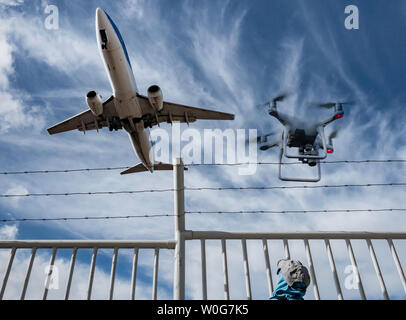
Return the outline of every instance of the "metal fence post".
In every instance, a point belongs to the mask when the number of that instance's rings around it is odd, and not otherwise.
[[[185,228],[184,207],[184,166],[181,158],[175,158],[173,165],[174,191],[174,204],[175,226],[175,239],[176,243],[175,252],[174,281],[174,293],[173,291],[174,300],[185,300],[185,238],[184,234]]]

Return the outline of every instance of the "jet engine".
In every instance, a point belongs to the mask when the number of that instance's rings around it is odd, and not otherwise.
[[[91,91],[87,93],[86,100],[87,104],[92,112],[95,116],[100,116],[103,112],[103,103],[101,99],[101,96],[95,91]]]
[[[148,88],[148,97],[149,101],[153,108],[157,111],[161,111],[163,108],[163,97],[162,92],[159,86],[155,85],[153,85]]]

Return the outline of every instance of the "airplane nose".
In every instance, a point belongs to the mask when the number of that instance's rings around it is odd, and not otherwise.
[[[99,17],[104,14],[104,10],[98,7],[96,10],[96,15]]]
[[[96,23],[99,29],[104,28],[106,24],[107,18],[107,17],[103,9],[99,8],[97,8],[96,11]]]
[[[106,12],[100,8],[96,8],[96,32],[98,41],[100,48],[110,50],[116,49],[121,46],[117,28],[112,21]]]

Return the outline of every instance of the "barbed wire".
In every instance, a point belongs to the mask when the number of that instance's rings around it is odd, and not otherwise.
[[[397,186],[406,186],[406,183],[381,183],[359,184],[351,184],[329,185],[307,185],[285,186],[259,186],[237,187],[185,187],[185,190],[194,191],[210,190],[213,191],[236,190],[258,190],[289,189],[307,189],[330,188],[337,188],[360,187],[374,187]]]
[[[156,193],[171,192],[176,190],[174,189],[151,189],[149,190],[135,190],[113,191],[107,191],[85,192],[76,192],[54,193],[38,193],[16,194],[0,194],[0,198],[26,197],[37,197],[60,196],[65,196],[88,195],[109,195],[126,194],[149,193]]]
[[[123,166],[121,167],[111,167],[89,168],[70,169],[50,170],[42,170],[20,171],[8,171],[0,172],[1,175],[13,175],[32,174],[37,174],[58,173],[63,173],[80,172],[101,171],[106,171],[123,170],[131,168],[130,166]]]
[[[314,213],[341,213],[364,212],[406,212],[406,207],[405,209],[401,208],[389,208],[387,209],[328,209],[322,210],[324,209],[314,210],[248,210],[226,211],[186,211],[185,214],[276,214],[297,213],[303,214]]]
[[[258,186],[236,187],[231,186],[229,187],[186,187],[182,190],[189,191],[213,191],[236,190],[274,190],[278,189],[282,190],[287,189],[309,189],[332,188],[368,187],[375,187],[398,186],[406,186],[406,183],[403,182],[399,183],[380,183],[358,184],[321,185],[306,185],[284,186]],[[109,195],[126,194],[149,193],[160,193],[177,191],[177,189],[169,188],[167,189],[158,189],[136,190],[112,191],[81,192],[46,193],[9,194],[0,194],[0,198],[27,197],[37,197],[60,196],[92,195]]]
[[[34,174],[64,173],[82,172],[101,171],[106,171],[125,170],[131,168],[131,166],[119,166],[117,167],[110,167],[88,168],[69,169],[49,170],[35,170],[13,171],[6,171],[0,172],[0,175],[11,175]],[[368,159],[366,160],[346,160],[320,161],[321,164],[350,164],[373,163],[406,163],[406,159],[385,159],[381,160],[377,159]],[[187,163],[183,165],[187,167],[210,166],[231,166],[254,165],[279,165],[279,162],[241,162],[239,163],[215,163],[211,164],[201,163]],[[293,165],[304,164],[299,161],[297,162],[286,162],[280,163],[283,165]]]
[[[354,213],[365,212],[369,213],[376,212],[406,212],[406,208],[385,208],[383,209],[330,209],[322,210],[324,209],[316,210],[249,210],[227,211],[185,211],[184,214],[180,214],[179,216],[190,215],[215,214],[287,214],[291,213],[296,214],[323,213]],[[92,220],[103,220],[124,219],[145,218],[174,217],[178,215],[172,214],[168,214],[160,213],[158,214],[130,215],[112,216],[93,216],[71,217],[36,218],[22,218],[4,219],[0,219],[0,223],[21,222],[35,222],[58,221]]]
[[[304,163],[300,161],[294,162],[281,162],[283,163],[275,162],[260,162],[226,163],[219,163],[211,164],[200,163],[183,164],[186,166],[233,166],[250,165],[254,164],[255,165],[299,165]],[[377,160],[371,159],[367,159],[365,160],[330,160],[318,161],[322,164],[350,164],[373,163],[406,163],[406,159],[386,159],[382,160],[376,159]]]
[[[138,215],[116,216],[95,216],[73,217],[66,217],[44,218],[24,218],[4,219],[0,219],[0,222],[4,223],[9,222],[31,222],[54,221],[58,221],[81,220],[101,220],[122,219],[145,218],[168,217],[174,217],[174,214],[146,214],[144,215]]]

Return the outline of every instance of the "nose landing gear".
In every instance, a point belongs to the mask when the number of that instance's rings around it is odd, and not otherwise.
[[[122,125],[120,119],[116,117],[114,118],[112,118],[109,123],[109,131],[114,131],[112,130],[118,131],[116,130],[122,129]]]

